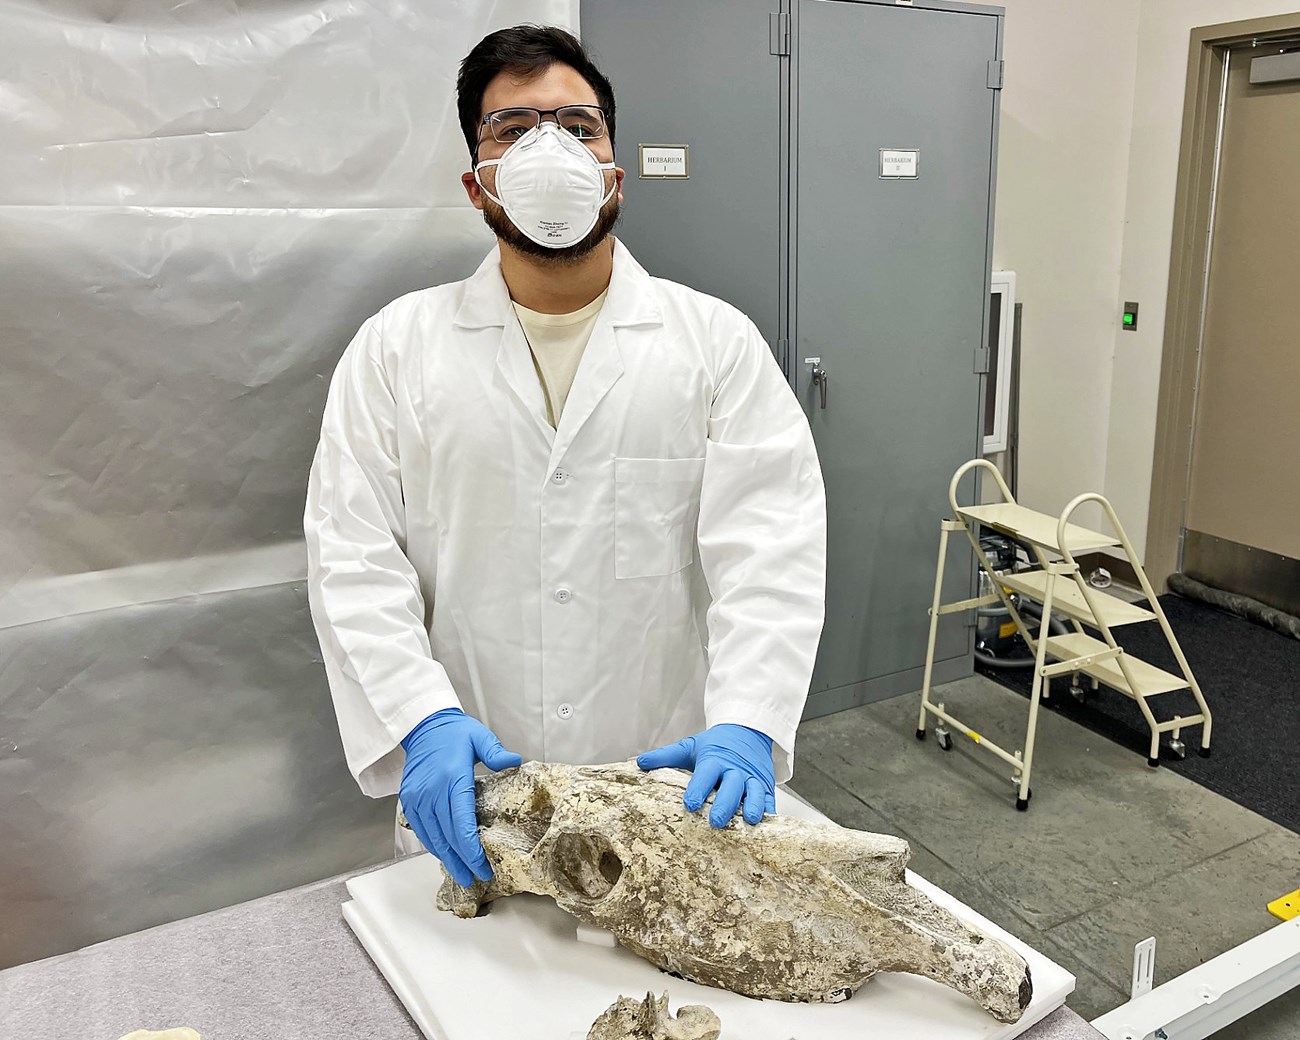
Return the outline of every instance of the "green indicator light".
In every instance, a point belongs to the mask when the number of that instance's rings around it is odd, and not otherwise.
[[[1124,324],[1128,325],[1132,325],[1134,322],[1134,315],[1130,313],[1125,313],[1123,317]]]

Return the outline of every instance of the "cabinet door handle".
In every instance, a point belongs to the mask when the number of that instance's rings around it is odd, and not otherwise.
[[[829,376],[825,369],[818,365],[812,369],[812,381],[815,386],[819,387],[820,391],[820,408],[824,410],[827,408],[828,398],[828,394]]]

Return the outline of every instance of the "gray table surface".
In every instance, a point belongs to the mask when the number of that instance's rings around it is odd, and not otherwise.
[[[349,898],[343,882],[373,867],[100,943],[81,950],[0,971],[0,1036],[6,1040],[114,1040],[133,1030],[190,1026],[206,1040],[379,1040],[420,1040],[420,1032],[342,918],[339,906]],[[1021,1035],[1032,1040],[1094,1040],[1101,1035],[1066,1007]]]

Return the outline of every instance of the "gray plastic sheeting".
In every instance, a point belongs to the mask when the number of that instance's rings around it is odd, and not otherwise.
[[[393,801],[374,802],[362,795],[346,770],[302,583],[128,608],[0,631],[6,736],[0,763],[0,901],[0,966],[26,961],[279,890],[392,855]]]
[[[330,372],[360,322],[399,294],[469,274],[493,244],[458,180],[469,163],[454,109],[456,65],[485,32],[524,21],[577,26],[577,0],[392,2],[0,2],[0,239],[6,248],[0,290],[0,782],[0,966],[18,963],[379,860],[391,853],[392,805],[363,799],[346,771],[302,586],[301,519],[306,479]]]

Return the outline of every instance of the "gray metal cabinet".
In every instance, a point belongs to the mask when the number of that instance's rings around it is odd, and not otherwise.
[[[826,623],[806,714],[812,716],[919,689],[940,519],[947,514],[947,482],[961,463],[979,454],[1003,21],[1001,8],[918,0],[909,4],[863,0],[583,0],[581,33],[614,86],[618,100],[618,158],[628,172],[621,236],[648,270],[726,299],[747,312],[767,337],[810,417],[827,483],[830,557]],[[638,144],[689,145],[689,177],[682,181],[638,177]],[[942,627],[936,655],[936,682],[970,672],[970,631],[955,620]],[[964,598],[973,574],[967,564],[949,567],[945,600]]]

